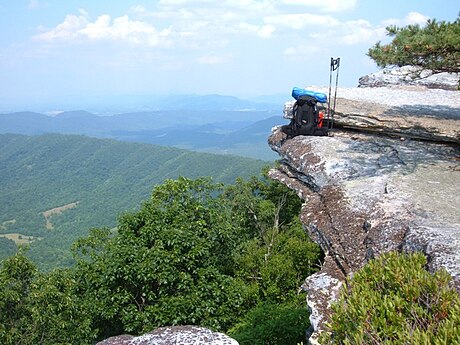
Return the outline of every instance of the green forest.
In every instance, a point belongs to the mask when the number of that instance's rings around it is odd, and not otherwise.
[[[31,245],[27,255],[42,269],[51,269],[58,266],[67,266],[74,263],[69,248],[77,238],[87,235],[90,228],[106,226],[112,228],[116,226],[117,217],[124,212],[137,209],[143,200],[148,199],[153,186],[160,184],[167,178],[210,176],[215,182],[234,183],[238,175],[245,178],[257,174],[268,162],[228,155],[215,155],[145,144],[119,142],[114,140],[89,138],[84,136],[51,134],[36,136],[28,136],[13,134],[2,134],[0,138],[0,178],[2,189],[0,196],[0,259],[13,254],[17,248],[12,238],[18,243]]]
[[[323,259],[323,252],[308,236],[299,220],[299,214],[302,202],[294,192],[278,182],[268,179],[264,170],[256,176],[235,179],[233,183],[218,183],[207,177],[166,179],[155,184],[150,194],[128,210],[110,216],[117,219],[114,224],[91,227],[74,239],[66,238],[56,242],[57,256],[68,257],[67,265],[51,267],[35,262],[33,245],[21,246],[18,251],[12,241],[2,238],[4,246],[9,252],[0,263],[0,343],[5,345],[60,344],[94,344],[111,336],[123,334],[139,335],[163,326],[180,325],[197,325],[228,334],[242,345],[297,345],[305,342],[309,319],[303,291],[299,288],[306,277],[319,270]],[[432,275],[425,271],[426,259],[422,254],[407,256],[391,253],[369,263],[346,282],[339,299],[332,307],[334,312],[329,328],[322,338],[323,344],[397,344],[412,338],[414,344],[435,343],[456,343],[460,341],[460,299],[457,292],[449,286],[451,278],[445,271]],[[43,160],[43,155],[27,161],[29,145],[25,145],[21,150],[8,151],[11,163],[15,154],[21,163],[12,166],[19,170],[31,170]],[[33,140],[39,153],[39,146],[35,140],[49,138],[10,136],[10,140]],[[72,157],[82,157],[80,149],[73,151],[62,166],[71,166]],[[51,135],[60,148],[67,138]],[[89,139],[101,147],[115,143]],[[18,223],[3,221],[4,231]],[[62,213],[80,209],[78,203]],[[51,223],[59,224],[50,212]],[[130,188],[123,192],[130,198]],[[32,192],[30,204],[35,206]],[[61,236],[71,237],[62,230]],[[32,182],[23,184],[32,188]]]
[[[3,261],[0,267],[0,343],[7,344],[92,344],[107,337],[124,333],[141,334],[161,326],[193,324],[224,332],[238,340],[240,344],[295,344],[304,340],[308,317],[303,295],[298,290],[305,277],[318,270],[322,258],[320,248],[310,240],[299,222],[301,201],[294,192],[277,182],[261,176],[247,179],[238,178],[233,185],[216,184],[208,178],[189,179],[184,177],[169,179],[154,187],[149,199],[143,202],[137,211],[126,212],[120,216],[115,228],[105,227],[93,228],[89,235],[76,240],[71,247],[75,265],[43,272],[21,250]]]

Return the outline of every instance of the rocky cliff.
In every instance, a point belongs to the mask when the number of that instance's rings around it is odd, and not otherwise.
[[[330,305],[345,278],[383,252],[392,250],[405,251],[422,251],[428,255],[430,271],[444,268],[452,275],[454,287],[460,290],[460,92],[411,88],[385,88],[357,89],[338,89],[334,135],[327,137],[313,137],[299,136],[289,139],[276,127],[268,140],[270,147],[280,155],[280,166],[270,172],[270,176],[295,190],[304,201],[301,216],[302,223],[311,236],[323,249],[326,255],[321,271],[307,278],[303,287],[308,293],[307,303],[311,309],[312,335],[309,342],[314,343],[328,318]]]

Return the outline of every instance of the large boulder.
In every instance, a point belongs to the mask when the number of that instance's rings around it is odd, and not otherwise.
[[[198,345],[238,345],[237,341],[221,333],[215,332],[205,328],[194,326],[172,326],[159,328],[150,333],[139,336],[123,335],[111,337],[96,344],[99,345],[187,345],[191,344]]]
[[[453,285],[460,291],[460,179],[460,96],[457,92],[440,90],[405,91],[383,88],[370,91],[366,89],[338,90],[336,129],[330,137],[299,136],[289,139],[276,127],[268,141],[271,148],[279,154],[281,159],[279,167],[270,171],[270,176],[296,191],[304,201],[301,214],[301,221],[313,240],[323,248],[326,258],[321,270],[306,280],[303,288],[308,291],[308,304],[311,309],[311,334],[310,343],[315,344],[319,335],[330,316],[330,304],[336,297],[343,281],[373,258],[386,251],[422,251],[428,255],[430,271],[445,269],[453,276]]]
[[[433,71],[413,66],[405,66],[401,67],[397,67],[385,68],[377,72],[366,75],[359,78],[359,87],[378,87],[400,85],[421,86],[432,89],[458,90],[460,78],[459,73],[450,73],[446,72],[438,73],[433,73]]]

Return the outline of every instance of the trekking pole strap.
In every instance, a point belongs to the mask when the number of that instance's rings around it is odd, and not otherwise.
[[[333,71],[337,70],[340,66],[340,57],[336,59],[333,59],[331,56],[331,70]]]

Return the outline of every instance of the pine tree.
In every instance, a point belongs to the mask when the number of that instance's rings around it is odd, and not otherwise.
[[[441,21],[439,22],[435,19],[428,20],[425,26],[415,25],[409,25],[405,27],[390,26],[386,28],[388,37],[393,37],[391,44],[382,45],[380,41],[370,48],[367,55],[373,59],[379,67],[412,65],[425,69],[429,69],[436,73],[441,72],[451,72],[456,73],[460,72],[460,12],[458,18],[452,22]]]

